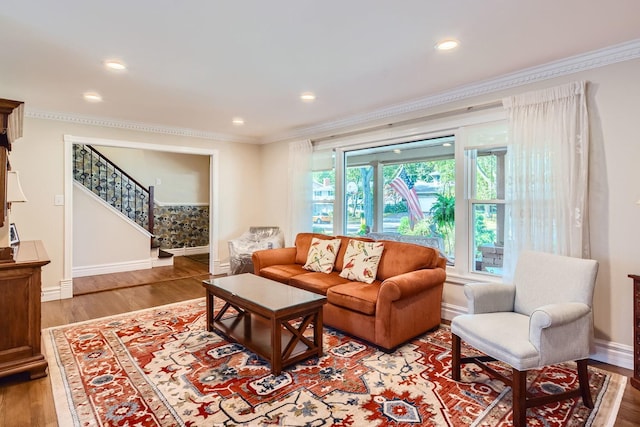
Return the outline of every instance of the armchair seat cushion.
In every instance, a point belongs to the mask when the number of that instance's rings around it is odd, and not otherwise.
[[[330,288],[327,293],[327,301],[331,304],[368,315],[375,315],[376,305],[380,285],[380,281],[375,281],[370,284],[362,282],[351,282],[335,286]]]
[[[467,343],[485,354],[507,363],[520,371],[539,367],[540,361],[539,353],[529,339],[529,316],[513,312],[493,313],[457,316],[451,324],[451,332],[464,338]]]

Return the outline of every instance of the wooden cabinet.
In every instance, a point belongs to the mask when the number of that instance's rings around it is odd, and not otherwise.
[[[629,277],[633,279],[633,302],[634,306],[633,313],[633,323],[634,339],[633,343],[634,351],[634,374],[630,381],[633,387],[640,389],[640,275],[629,275]]]
[[[13,111],[23,104],[21,101],[16,101],[5,99],[0,99],[0,120],[2,127],[0,134],[0,227],[4,227],[7,214],[6,189],[7,170],[9,169],[9,160],[8,155],[11,148],[11,144],[9,140],[9,118]]]
[[[40,241],[25,241],[14,247],[13,260],[0,263],[0,377],[22,372],[29,372],[30,378],[34,379],[46,376],[47,362],[41,352],[41,267],[50,262],[44,247]]]

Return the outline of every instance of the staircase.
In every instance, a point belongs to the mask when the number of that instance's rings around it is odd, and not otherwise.
[[[116,210],[125,216],[129,221],[146,230],[151,234],[150,247],[153,266],[173,264],[173,254],[162,250],[153,233],[154,225],[153,207],[154,203],[154,186],[145,187],[92,146],[84,144],[73,144],[73,172],[74,180],[83,186]]]

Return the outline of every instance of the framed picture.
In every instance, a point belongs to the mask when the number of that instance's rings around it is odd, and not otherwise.
[[[10,245],[13,245],[19,243],[20,241],[17,229],[14,223],[11,223],[9,232],[10,236]]]

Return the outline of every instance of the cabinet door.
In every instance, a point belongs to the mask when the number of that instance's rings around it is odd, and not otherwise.
[[[35,287],[32,268],[19,268],[4,272],[0,281],[0,332],[0,364],[17,359],[31,356],[39,351],[40,333],[39,325],[35,324],[38,309],[33,304],[39,304],[40,296],[39,282]]]

